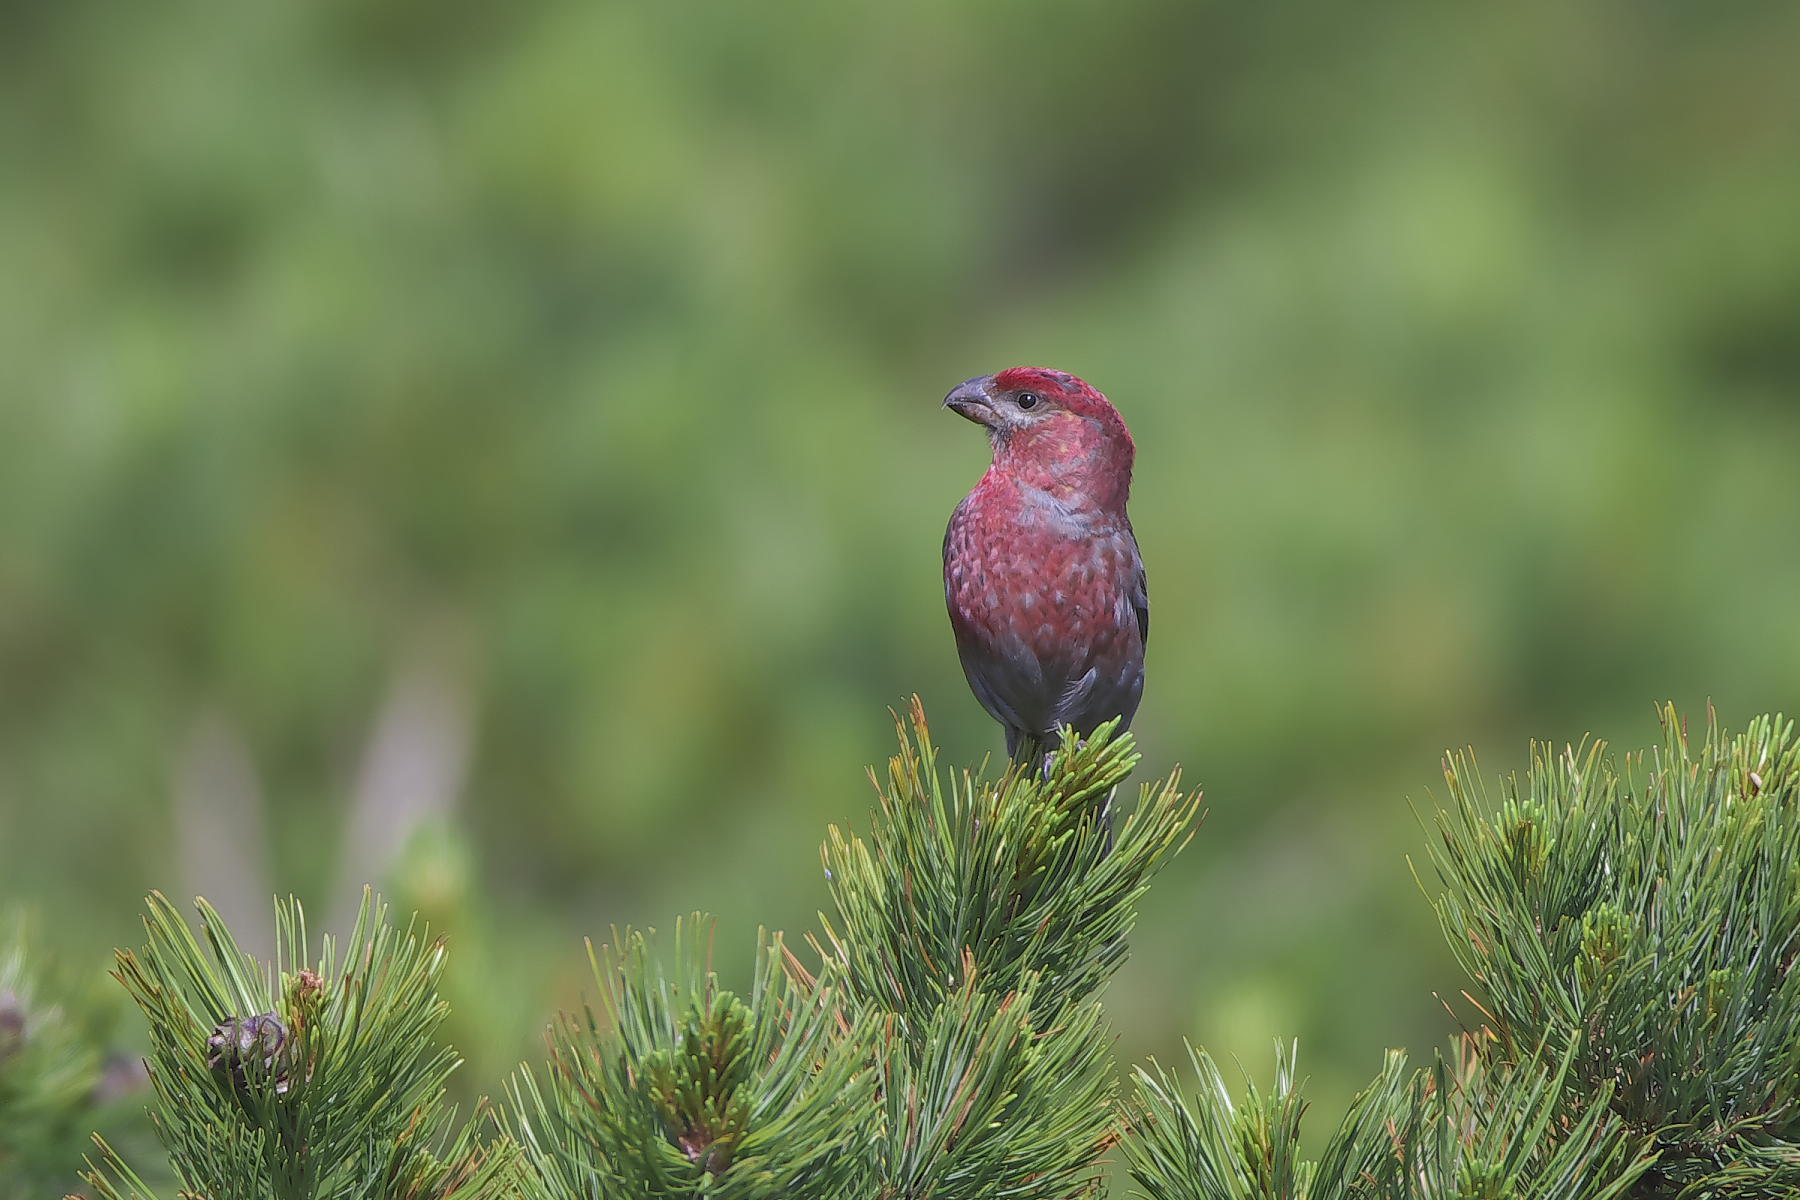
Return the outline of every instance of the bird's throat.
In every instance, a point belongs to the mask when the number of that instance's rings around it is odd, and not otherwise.
[[[1015,432],[1004,440],[996,439],[992,474],[1013,482],[1025,502],[1040,496],[1065,511],[1123,514],[1128,500],[1133,456],[1130,445],[1119,446],[1093,423],[1078,419]]]

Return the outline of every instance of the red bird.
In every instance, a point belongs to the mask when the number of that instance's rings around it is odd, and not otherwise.
[[[1126,426],[1108,398],[1077,377],[1045,368],[1017,367],[969,380],[949,392],[944,405],[988,429],[993,448],[992,466],[952,514],[944,544],[945,594],[962,666],[977,700],[1005,729],[1009,757],[1023,761],[1056,747],[1061,725],[1083,737],[1114,716],[1128,726],[1141,698],[1149,618],[1146,575],[1126,508],[1136,448]]]

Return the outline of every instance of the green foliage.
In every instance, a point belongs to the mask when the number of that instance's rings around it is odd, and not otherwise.
[[[641,935],[627,934],[594,966],[603,1006],[557,1028],[546,1083],[527,1073],[514,1088],[515,1125],[547,1198],[871,1196],[886,1200],[1053,1200],[1098,1194],[1102,1154],[1114,1139],[1112,1068],[1103,1016],[1091,994],[1118,963],[1146,880],[1190,834],[1198,805],[1171,782],[1146,789],[1112,848],[1097,815],[1137,760],[1129,738],[1106,729],[1037,771],[943,780],[921,707],[915,702],[867,841],[833,830],[824,855],[841,922],[815,941],[823,962],[811,972],[775,942],[764,942],[752,992],[743,999],[722,988],[711,968],[698,920],[677,932],[674,965],[664,972]]]
[[[1139,761],[1134,741],[1109,722],[1079,746],[1058,751],[1045,770],[1010,768],[996,781],[941,772],[922,708],[915,699],[908,725],[899,724],[900,753],[889,761],[887,787],[877,784],[878,811],[867,840],[831,828],[823,856],[840,923],[822,917],[825,956],[852,996],[905,1017],[931,1012],[973,977],[984,990],[1002,996],[1030,985],[1036,1007],[1049,1013],[1091,997],[1122,962],[1139,900],[1155,872],[1192,836],[1201,797],[1181,792],[1178,775],[1143,788],[1138,805],[1111,831],[1113,794]]]
[[[25,937],[25,922],[21,918],[0,925],[0,1196],[43,1196],[66,1186],[94,1129],[104,1127],[115,1135],[135,1136],[124,1110],[131,1107],[127,1098],[136,1082],[124,1056],[110,1047],[111,1006],[100,1001],[87,986],[72,986],[55,971],[42,947]]]
[[[839,984],[856,1026],[881,1030],[878,1052],[883,1107],[872,1172],[883,1200],[999,1196],[1048,1200],[1098,1194],[1101,1156],[1113,1140],[1112,1071],[1104,1017],[1093,995],[1123,960],[1136,906],[1151,877],[1193,834],[1200,797],[1183,793],[1176,778],[1143,787],[1137,806],[1111,830],[1113,795],[1137,762],[1133,740],[1110,725],[1053,756],[1045,768],[1009,766],[997,780],[941,773],[922,707],[915,699],[908,722],[898,723],[899,754],[892,758],[867,840],[832,829],[823,855],[840,922],[823,918],[821,979]]]
[[[1171,1071],[1156,1065],[1138,1071],[1133,1136],[1126,1141],[1132,1177],[1151,1200],[1613,1200],[1623,1197],[1652,1164],[1641,1143],[1598,1103],[1573,1121],[1564,1115],[1571,1055],[1548,1065],[1489,1067],[1465,1041],[1460,1055],[1407,1075],[1405,1054],[1391,1051],[1378,1078],[1357,1096],[1316,1162],[1302,1157],[1300,1135],[1306,1102],[1295,1076],[1295,1052],[1277,1047],[1275,1086],[1265,1095],[1252,1084],[1242,1104],[1236,1103],[1211,1056],[1189,1048],[1200,1091],[1190,1098]]]
[[[1490,806],[1464,757],[1446,767],[1454,805],[1438,817],[1436,910],[1482,996],[1471,998],[1487,1022],[1421,1070],[1395,1050],[1314,1155],[1303,1140],[1307,1102],[1293,1047],[1277,1047],[1274,1085],[1235,1099],[1210,1053],[1189,1048],[1197,1085],[1152,1061],[1118,1100],[1107,1021],[1095,993],[1122,959],[1147,880],[1192,836],[1199,804],[1171,779],[1146,786],[1114,834],[1105,814],[1137,757],[1130,736],[1106,728],[1037,766],[945,777],[916,700],[864,839],[833,830],[824,854],[838,917],[812,944],[821,961],[810,969],[777,936],[762,935],[748,991],[728,989],[712,965],[711,925],[697,916],[677,924],[671,962],[658,960],[647,935],[626,931],[589,956],[599,1000],[552,1028],[548,1067],[516,1076],[506,1114],[459,1123],[443,1095],[457,1056],[441,1043],[443,947],[414,923],[397,931],[370,893],[341,955],[330,937],[312,957],[299,904],[277,905],[277,954],[266,966],[244,953],[204,901],[199,937],[161,895],[152,895],[144,950],[120,953],[118,975],[149,1020],[156,1126],[182,1191],[221,1200],[699,1200],[1098,1200],[1106,1193],[1106,1151],[1121,1143],[1131,1177],[1146,1200],[1778,1200],[1800,1187],[1795,1118],[1800,1031],[1790,970],[1800,950],[1800,745],[1784,718],[1760,718],[1735,738],[1710,725],[1697,744],[1670,708],[1662,747],[1617,769],[1599,746],[1545,753]],[[14,1142],[80,1103],[94,1055],[15,1015],[31,1011],[16,954],[0,968],[0,1115],[15,1115]],[[105,1200],[154,1197],[156,1191],[106,1144],[87,1178]]]
[[[444,1085],[458,1059],[436,1036],[447,1007],[437,990],[445,950],[414,924],[397,932],[369,894],[343,953],[329,937],[311,958],[299,903],[277,906],[277,954],[266,966],[242,951],[211,906],[201,901],[199,937],[161,895],[152,895],[144,950],[120,953],[118,975],[149,1020],[156,1128],[184,1194],[288,1200],[476,1200],[487,1195],[559,1200],[874,1196],[880,1200],[1064,1200],[1101,1194],[1104,1151],[1117,1140],[1110,1042],[1094,991],[1118,964],[1148,877],[1191,836],[1199,802],[1171,781],[1146,788],[1114,838],[1102,815],[1136,759],[1130,738],[1105,728],[1040,769],[943,784],[922,709],[916,702],[868,841],[834,833],[826,858],[843,928],[815,941],[823,962],[810,971],[776,938],[763,937],[749,992],[727,990],[711,966],[710,928],[697,917],[676,927],[674,960],[665,968],[643,934],[621,933],[605,952],[589,951],[600,1002],[552,1030],[548,1069],[518,1075],[498,1136],[483,1141],[481,1120],[459,1125],[444,1104]],[[87,1178],[109,1200],[156,1194],[123,1156],[105,1147]]]
[[[1155,1063],[1136,1072],[1137,1089],[1134,1136],[1126,1142],[1133,1177],[1153,1200],[1261,1200],[1265,1197],[1313,1197],[1308,1188],[1315,1168],[1300,1157],[1300,1123],[1306,1107],[1293,1078],[1294,1052],[1277,1049],[1277,1070],[1273,1091],[1265,1097],[1252,1084],[1242,1106],[1234,1104],[1224,1079],[1210,1055],[1190,1047],[1190,1058],[1203,1090],[1197,1102],[1184,1099],[1176,1075]]]
[[[1626,1194],[1653,1165],[1643,1139],[1606,1111],[1604,1087],[1569,1115],[1568,1092],[1581,1082],[1570,1073],[1574,1054],[1539,1058],[1519,1064],[1489,1061],[1477,1036],[1467,1040],[1454,1068],[1442,1058],[1416,1079],[1394,1176],[1386,1195],[1424,1200],[1511,1200],[1512,1196],[1548,1200],[1609,1200]]]
[[[1161,1067],[1138,1073],[1137,1138],[1128,1142],[1134,1177],[1154,1200],[1248,1200],[1300,1198],[1655,1200],[1776,1200],[1800,1189],[1800,980],[1800,752],[1791,721],[1763,716],[1734,738],[1711,721],[1697,744],[1674,709],[1667,708],[1662,747],[1617,767],[1598,744],[1535,752],[1528,777],[1506,779],[1499,805],[1489,803],[1470,760],[1453,756],[1445,769],[1453,804],[1438,815],[1436,910],[1459,958],[1483,995],[1475,1002],[1489,1026],[1465,1037],[1461,1054],[1405,1081],[1398,1055],[1358,1100],[1316,1164],[1299,1157],[1300,1096],[1290,1055],[1279,1055],[1275,1090],[1235,1106],[1209,1056],[1194,1052],[1202,1092],[1190,1101]]]
[[[297,901],[277,905],[278,949],[275,962],[264,966],[240,950],[212,907],[198,900],[204,948],[180,913],[159,894],[150,897],[145,949],[119,952],[117,974],[148,1019],[152,1050],[148,1066],[158,1100],[155,1125],[185,1194],[282,1200],[472,1200],[504,1194],[514,1167],[506,1146],[481,1143],[478,1121],[459,1126],[444,1100],[444,1083],[459,1060],[434,1038],[446,1009],[435,988],[444,960],[443,945],[418,928],[394,929],[382,904],[368,892],[343,950],[327,935],[316,957],[309,954],[304,916]],[[87,1179],[109,1200],[155,1194],[131,1166],[106,1146]]]
[[[22,941],[14,940],[0,949],[0,1192],[10,1195],[44,1191],[70,1161],[63,1156],[86,1135],[92,1095],[100,1077],[101,1060],[97,1048],[52,1005],[27,978]]]
[[[1800,749],[1790,720],[1763,716],[1732,738],[1710,719],[1703,740],[1691,743],[1684,720],[1665,708],[1663,746],[1618,768],[1598,743],[1557,752],[1538,747],[1527,779],[1507,778],[1495,813],[1466,757],[1453,758],[1445,771],[1453,805],[1438,817],[1442,840],[1432,857],[1443,888],[1435,907],[1462,964],[1481,989],[1484,1014],[1509,1050],[1545,1038],[1578,1041],[1569,1081],[1572,1092],[1609,1105],[1633,1130],[1658,1136],[1660,1177],[1674,1195],[1779,1197],[1800,1189],[1800,890]]]
[[[1114,1142],[1112,1064],[1101,1009],[1091,1001],[1056,1009],[1035,1007],[1031,980],[1025,991],[998,996],[981,988],[979,971],[969,970],[964,984],[921,1019],[885,1023],[879,1064],[883,1105],[872,1167],[878,1200],[980,1200],[985,1197],[1049,1200],[1099,1194],[1102,1153]]]
[[[779,937],[761,946],[751,992],[743,998],[721,987],[710,963],[710,928],[697,916],[676,929],[674,961],[666,969],[651,954],[647,937],[627,932],[591,961],[603,1008],[562,1020],[551,1038],[551,1062],[543,1084],[529,1071],[515,1081],[513,1123],[534,1172],[529,1194],[557,1200],[627,1200],[705,1196],[751,1200],[863,1194],[873,1111],[873,1079],[862,1043],[843,1035],[830,989],[803,989],[782,970]]]

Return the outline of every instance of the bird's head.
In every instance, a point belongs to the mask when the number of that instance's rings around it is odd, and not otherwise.
[[[1098,499],[1111,500],[1111,481],[1118,480],[1121,503],[1136,453],[1132,438],[1117,410],[1103,394],[1072,374],[1045,368],[1020,366],[965,381],[948,394],[944,405],[988,430],[993,443],[995,469],[1018,476],[1034,486],[1059,493],[1086,492]]]

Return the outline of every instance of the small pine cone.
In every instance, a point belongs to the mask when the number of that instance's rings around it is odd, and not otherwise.
[[[276,1013],[270,1012],[247,1017],[232,1017],[216,1026],[214,1034],[208,1039],[207,1065],[215,1071],[230,1074],[236,1084],[245,1085],[253,1079],[258,1081],[273,1080],[276,1093],[286,1093],[289,1085],[285,1062],[289,1039],[288,1029]]]

